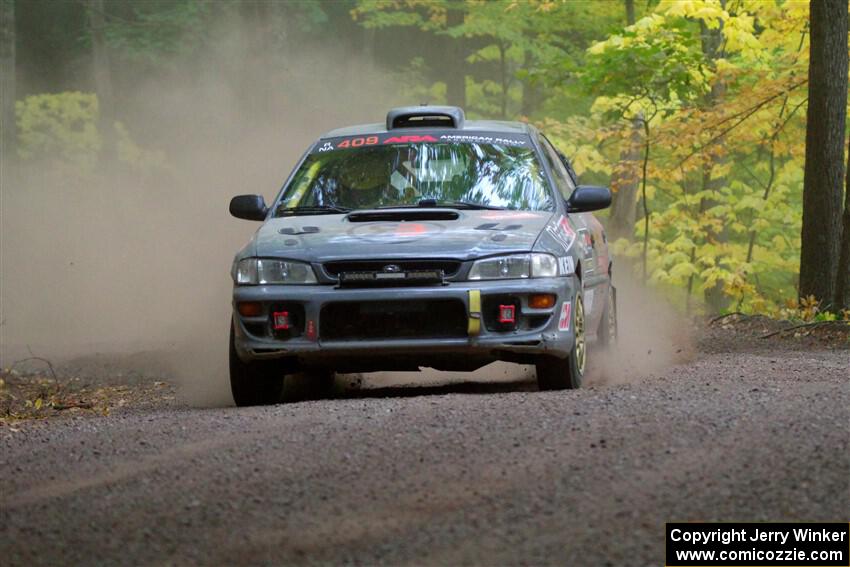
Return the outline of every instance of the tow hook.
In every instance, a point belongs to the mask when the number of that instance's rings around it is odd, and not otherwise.
[[[480,334],[481,328],[481,295],[480,290],[471,290],[467,293],[469,294],[468,303],[468,336],[476,336]]]

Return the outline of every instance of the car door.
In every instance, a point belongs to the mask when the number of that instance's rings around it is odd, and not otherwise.
[[[572,213],[568,215],[575,228],[579,242],[579,258],[581,269],[584,305],[588,320],[588,330],[593,335],[598,327],[608,293],[609,278],[607,241],[603,227],[592,213]],[[541,141],[557,187],[566,200],[576,188],[576,180],[568,161],[554,147],[545,136],[541,136]]]

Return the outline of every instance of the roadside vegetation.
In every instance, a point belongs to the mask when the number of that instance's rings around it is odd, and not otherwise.
[[[13,428],[16,421],[79,416],[108,416],[113,411],[125,408],[139,408],[153,405],[162,406],[175,403],[175,392],[173,386],[160,379],[150,376],[142,376],[112,371],[108,376],[100,376],[92,372],[92,365],[80,368],[65,365],[57,367],[45,358],[32,357],[18,361],[7,368],[0,369],[0,425],[7,425]]]

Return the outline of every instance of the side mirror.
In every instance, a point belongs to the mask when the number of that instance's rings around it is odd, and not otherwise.
[[[567,200],[566,203],[568,212],[586,212],[598,210],[609,207],[612,199],[610,190],[606,187],[599,186],[579,185]]]
[[[231,199],[229,207],[230,214],[237,218],[248,220],[252,220],[261,221],[265,219],[268,209],[265,203],[263,195],[239,195]]]

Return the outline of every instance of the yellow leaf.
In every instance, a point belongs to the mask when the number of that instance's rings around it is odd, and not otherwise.
[[[36,410],[40,410],[42,406],[43,402],[41,398],[38,398],[35,400],[34,407]]]

